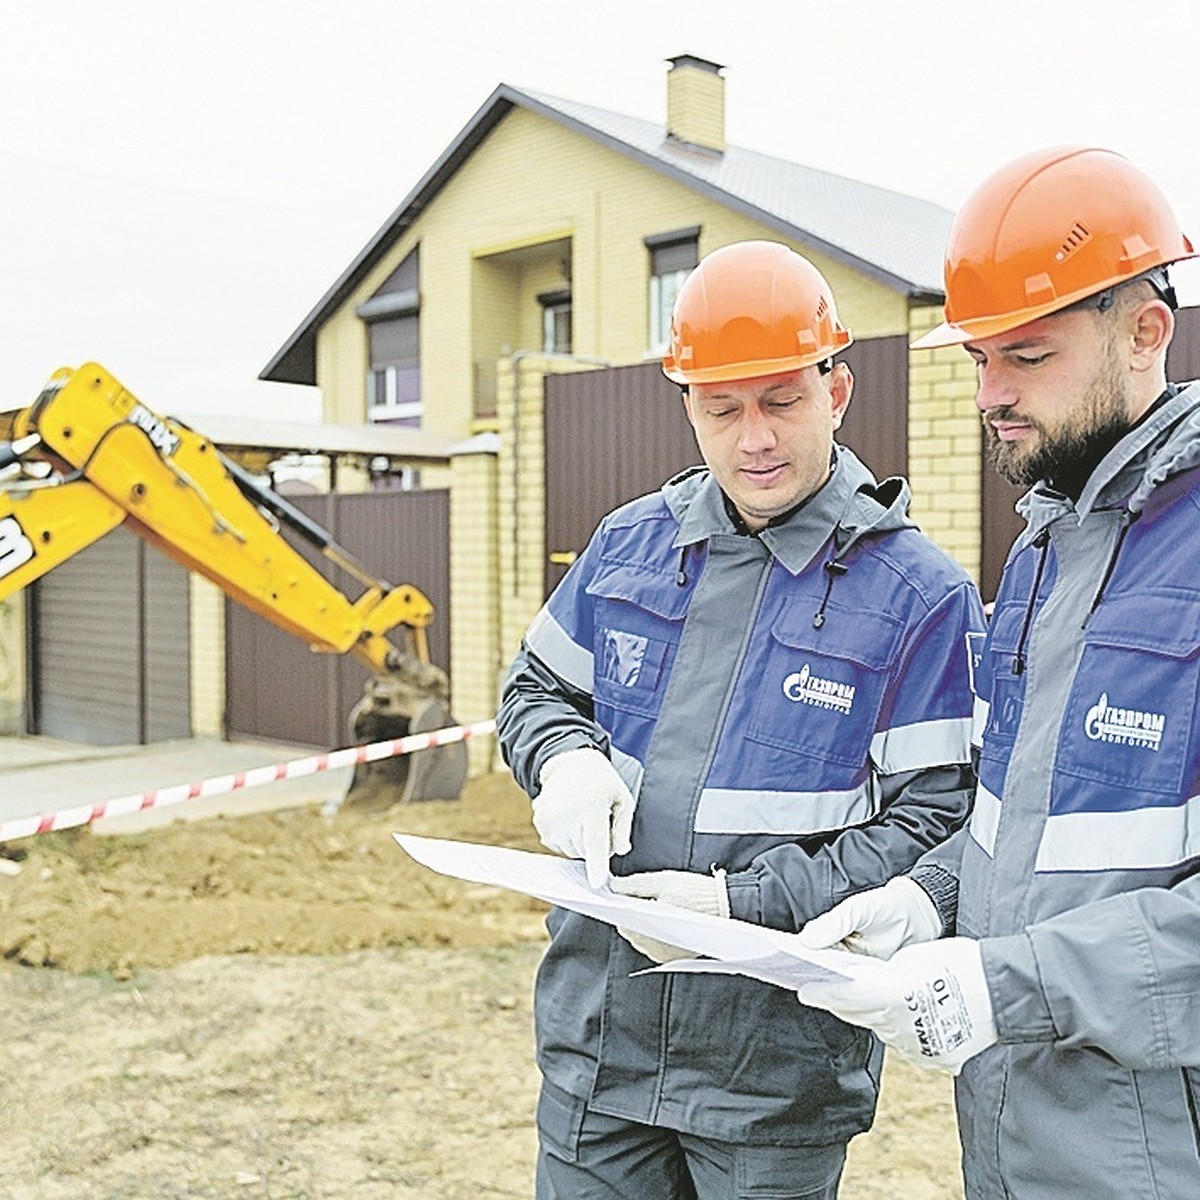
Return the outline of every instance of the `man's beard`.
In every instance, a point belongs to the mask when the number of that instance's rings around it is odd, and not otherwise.
[[[1009,407],[990,410],[984,421],[986,446],[989,462],[1004,479],[1019,486],[1028,487],[1044,478],[1066,494],[1077,497],[1097,464],[1131,427],[1129,399],[1112,344],[1106,348],[1105,362],[1075,406],[1065,414],[1055,427],[1050,427],[1023,414],[1015,418],[1028,424],[1036,432],[1036,443],[1031,447],[1023,446],[1024,438],[1014,442],[1002,441],[991,422],[1014,419],[1014,410]]]

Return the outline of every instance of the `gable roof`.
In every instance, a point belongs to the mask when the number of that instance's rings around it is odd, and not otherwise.
[[[381,257],[402,237],[448,181],[512,108],[520,107],[550,119],[827,255],[914,299],[942,300],[942,257],[954,214],[931,202],[731,145],[721,154],[689,145],[667,135],[666,126],[501,83],[261,371],[259,379],[302,384],[316,383],[316,339],[318,329],[344,302]]]

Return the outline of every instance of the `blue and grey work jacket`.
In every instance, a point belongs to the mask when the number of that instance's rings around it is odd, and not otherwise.
[[[754,537],[736,532],[710,473],[699,468],[609,515],[532,624],[504,689],[498,725],[503,751],[519,783],[533,795],[545,760],[577,746],[606,750],[637,799],[630,854],[612,860],[615,873],[725,868],[734,917],[791,931],[847,896],[901,872],[965,820],[971,788],[967,633],[983,628],[978,596],[965,573],[906,520],[907,487],[899,479],[879,487],[852,453],[839,447],[832,479],[800,508]],[[823,1144],[845,1139],[870,1124],[877,1092],[879,1049],[865,1033],[797,1003],[793,994],[743,977],[631,975],[649,963],[613,930],[583,916],[556,910],[548,920],[553,940],[540,970],[536,1006],[540,1066],[553,1086],[605,1113],[736,1143]]]
[[[1028,526],[1008,557],[977,678],[980,787],[970,825],[923,860],[914,873],[946,905],[945,874],[957,885],[957,933],[980,939],[1001,1043],[968,1062],[957,1082],[967,1195],[974,1200],[1058,1200],[1066,1195],[1119,1199],[1200,1196],[1200,665],[1200,385],[1193,384],[1157,407],[1101,461],[1075,503],[1041,484],[1021,502]]]

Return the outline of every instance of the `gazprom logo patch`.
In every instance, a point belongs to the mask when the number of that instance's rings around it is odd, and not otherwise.
[[[1109,704],[1107,693],[1102,693],[1096,705],[1089,709],[1085,717],[1084,730],[1087,737],[1092,740],[1142,747],[1158,752],[1166,723],[1164,714],[1117,707]]]
[[[784,694],[789,700],[847,713],[851,712],[856,690],[855,686],[819,677],[811,673],[809,664],[805,663],[799,671],[788,675],[782,685]]]

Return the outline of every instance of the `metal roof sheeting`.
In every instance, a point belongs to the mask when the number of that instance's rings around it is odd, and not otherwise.
[[[700,182],[708,193],[756,216],[774,218],[791,236],[814,243],[897,289],[941,298],[943,283],[941,264],[954,213],[933,203],[873,185],[731,145],[721,154],[692,147],[667,137],[663,125],[534,92],[523,93],[545,109],[552,110],[633,149],[693,185]]]

